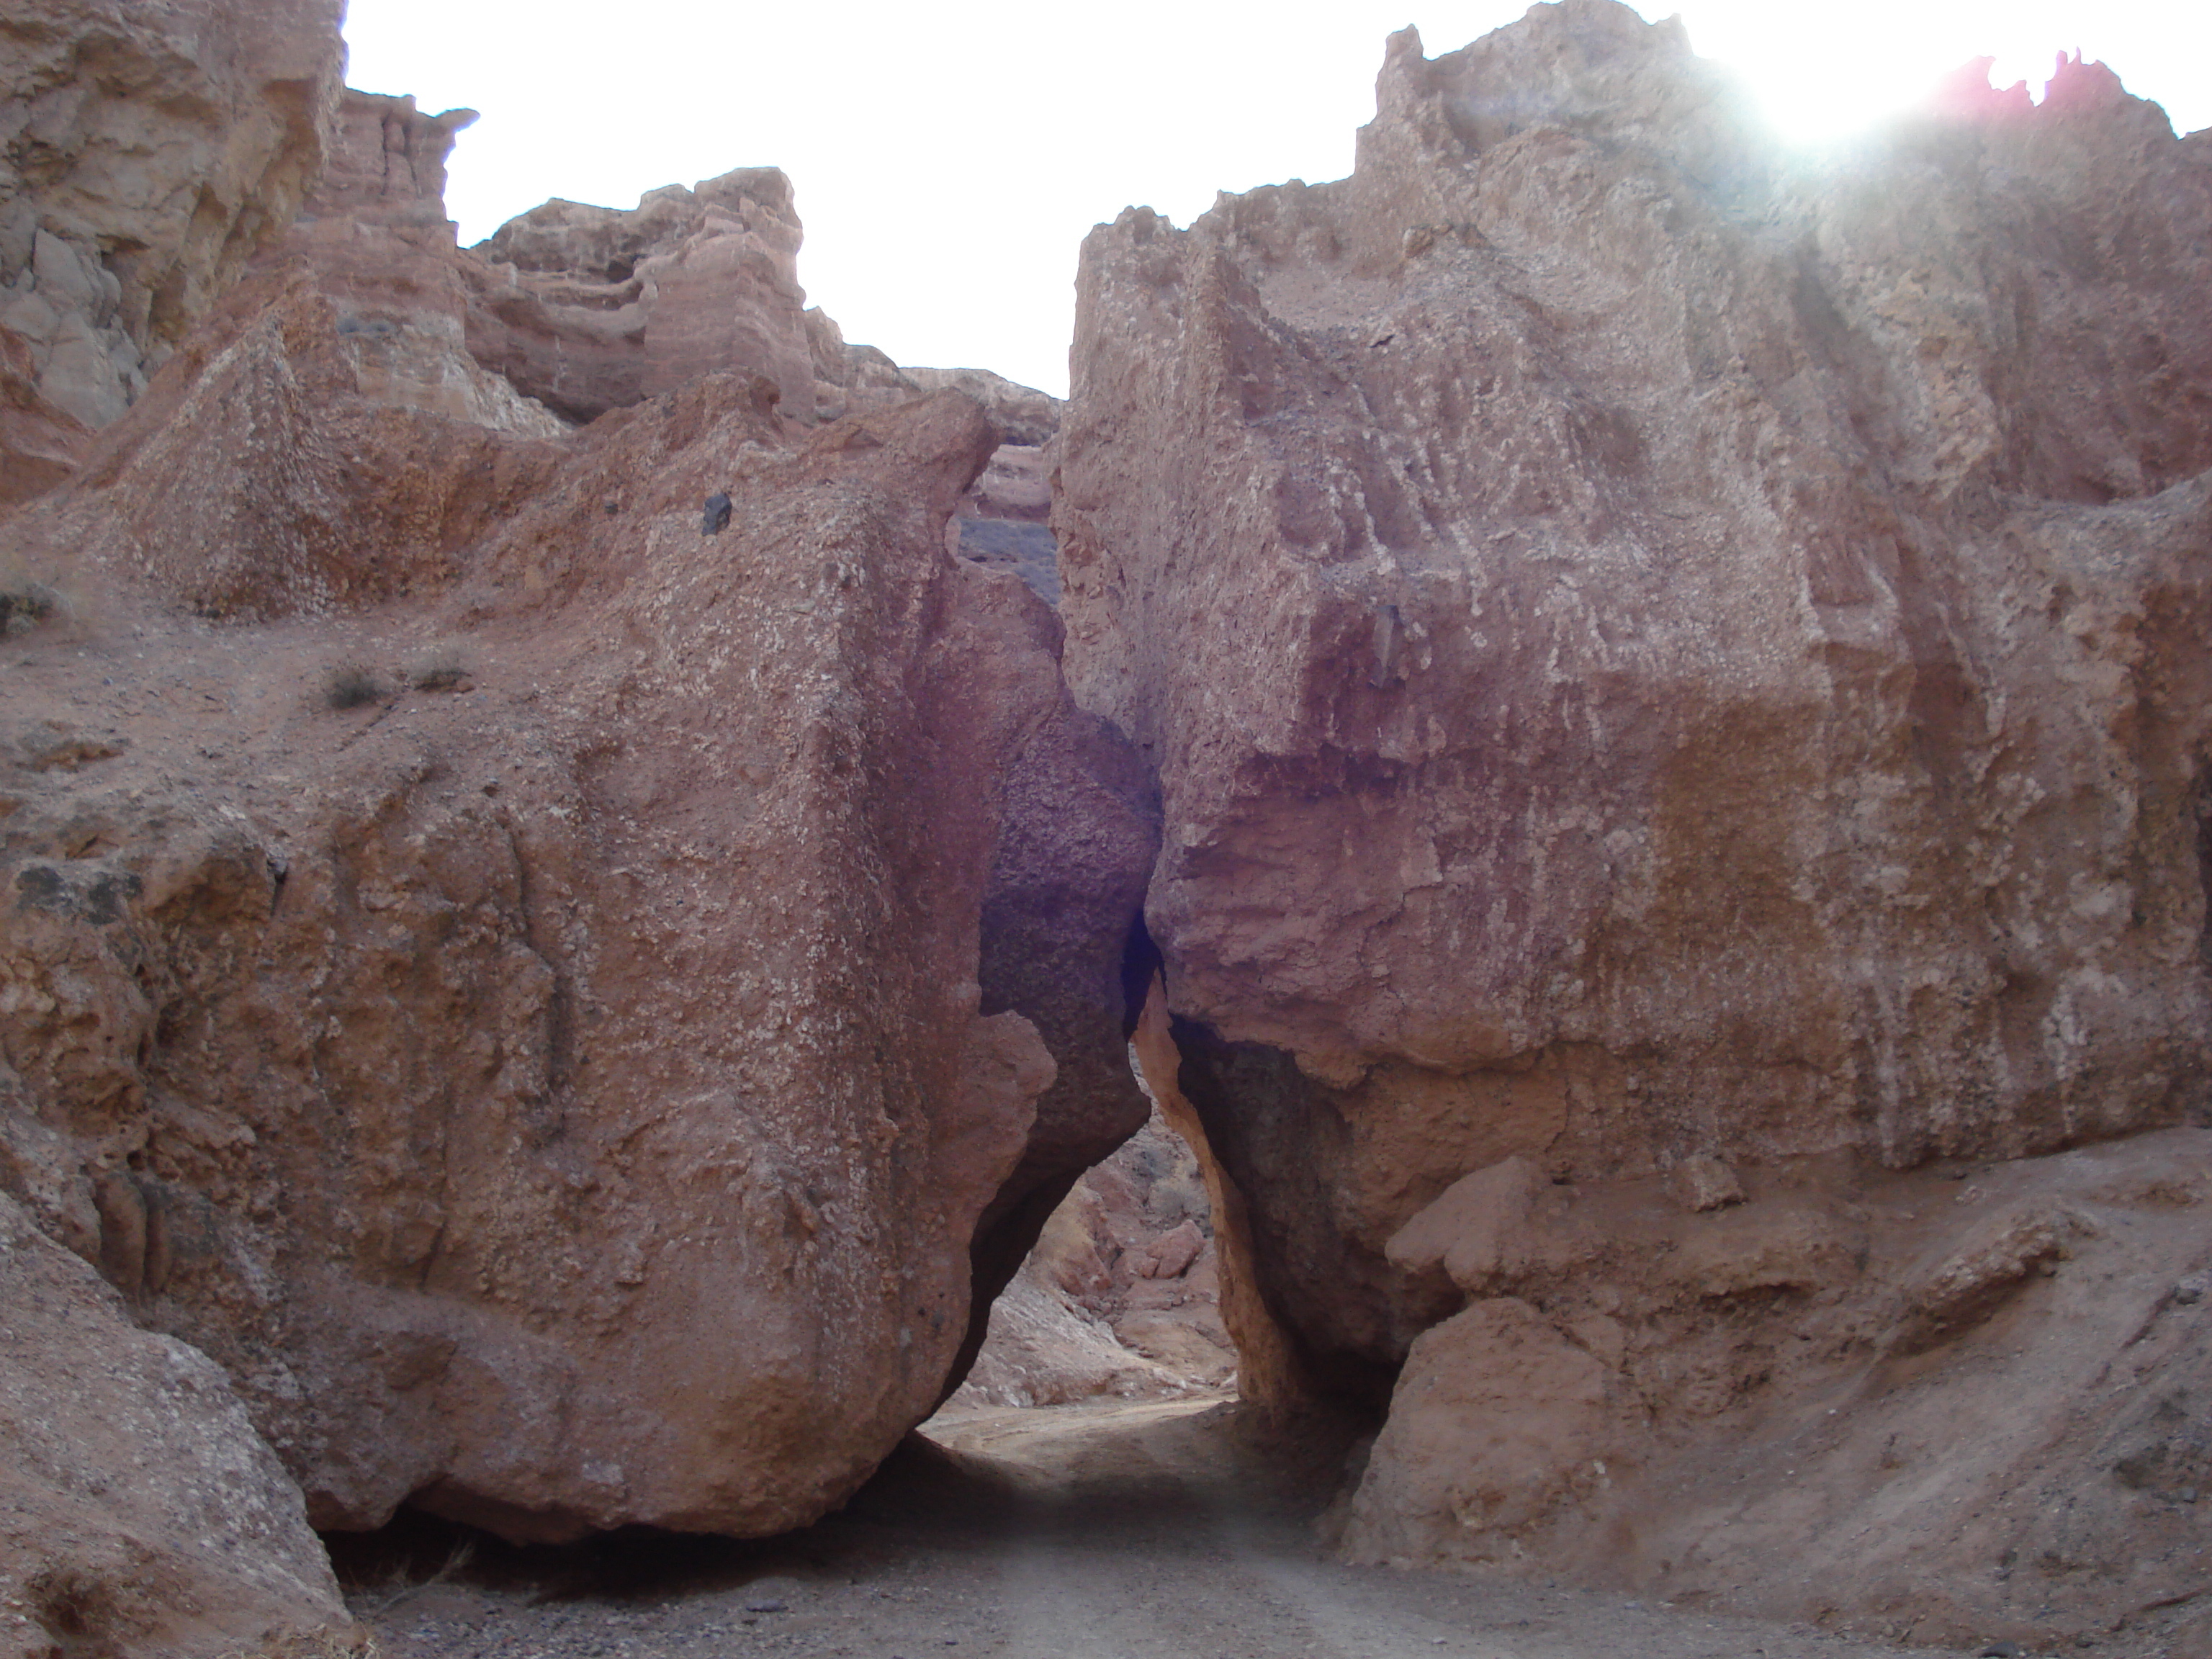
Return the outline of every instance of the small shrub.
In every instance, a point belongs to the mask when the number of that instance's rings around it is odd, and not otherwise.
[[[407,683],[412,689],[422,691],[449,691],[465,689],[470,679],[458,652],[444,647],[426,653],[410,664],[406,671]]]
[[[10,637],[30,630],[60,610],[61,600],[53,588],[18,571],[0,570],[0,637]]]
[[[387,691],[381,677],[373,669],[359,665],[344,665],[332,671],[324,692],[329,707],[335,710],[347,710],[383,699]]]

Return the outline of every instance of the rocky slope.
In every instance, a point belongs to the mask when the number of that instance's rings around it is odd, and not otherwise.
[[[1135,209],[1086,242],[1057,504],[1071,678],[1080,697],[1134,734],[1160,775],[1166,842],[1146,905],[1174,1015],[1164,1078],[1203,1123],[1240,1237],[1224,1244],[1284,1363],[1244,1368],[1263,1397],[1367,1399],[1391,1414],[1348,1524],[1355,1551],[1524,1566],[1562,1559],[1559,1527],[1591,1540],[1590,1570],[1696,1580],[1697,1525],[1643,1530],[1656,1492],[1806,1396],[1795,1330],[1857,1376],[1856,1411],[1893,1409],[1901,1347],[1976,1363],[1916,1325],[1913,1254],[1978,1249],[1956,1229],[1883,1239],[1872,1222],[1909,1170],[2024,1156],[2208,1119],[2205,637],[2212,537],[2212,137],[2179,140],[2100,66],[2064,63],[2042,106],[1962,80],[1940,113],[1826,157],[1780,154],[1680,33],[1601,0],[1571,0],[1434,61],[1411,33],[1394,38],[1352,177],[1228,198],[1185,231]],[[2080,1380],[2124,1362],[2200,1424],[2182,1340],[2156,1360],[2114,1325],[2023,1328],[2103,1350],[2021,1407],[2087,1481],[2119,1418]],[[2041,1547],[1947,1510],[1954,1495],[1874,1475],[1834,1512],[1873,1528],[1914,1516],[1905,1577],[1990,1585],[1998,1556]],[[2201,1237],[2203,1131],[2166,1144],[2175,1188],[2089,1224],[2118,1237],[2172,1204],[2198,1224],[2091,1268],[2058,1267],[2057,1306],[2109,1270],[2149,1312]],[[2109,1616],[2132,1595],[2064,1549],[2075,1607]],[[1569,1401],[1525,1437],[1494,1423],[1498,1404],[1552,1391]],[[1775,1595],[1882,1603],[1872,1569]],[[2071,1245],[2021,1243],[1987,1283],[2010,1286]],[[1757,1547],[1785,1556],[1805,1516],[1778,1503]]]

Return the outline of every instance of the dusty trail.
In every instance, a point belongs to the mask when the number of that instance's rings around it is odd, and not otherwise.
[[[340,1565],[356,1578],[355,1604],[393,1659],[660,1659],[661,1656],[823,1655],[910,1659],[1864,1659],[1932,1651],[1642,1604],[1630,1598],[1334,1565],[1316,1549],[1305,1514],[1267,1466],[1238,1444],[1224,1398],[986,1413],[939,1419],[840,1517],[765,1546],[648,1536],[562,1551],[512,1551],[483,1545],[465,1560],[440,1559],[456,1535],[419,1531],[412,1564],[352,1550]]]

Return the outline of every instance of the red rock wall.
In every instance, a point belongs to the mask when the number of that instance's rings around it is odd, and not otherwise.
[[[1984,94],[1827,157],[1784,153],[1679,31],[1601,0],[1571,0],[1434,61],[1410,33],[1394,37],[1352,178],[1228,198],[1184,231],[1134,209],[1086,241],[1057,502],[1069,677],[1079,697],[1133,733],[1159,773],[1165,836],[1146,912],[1165,961],[1175,1074],[1241,1211],[1239,1271],[1285,1355],[1246,1376],[1279,1404],[1316,1391],[1395,1406],[1349,1537],[1382,1558],[1563,1561],[1562,1516],[1603,1532],[1808,1382],[1757,1358],[1795,1327],[1862,1364],[1899,1340],[1901,1266],[1864,1256],[1867,1223],[1835,1213],[1935,1158],[2003,1159],[2207,1119],[2212,1016],[2206,973],[2207,624],[2212,624],[2212,139],[2179,140],[2099,65],[2068,64],[2037,108]],[[1490,1404],[1553,1388],[1566,1408],[1496,1458],[1556,1483],[1490,1501],[1474,1462]],[[1673,1180],[1674,1231],[1636,1247],[1598,1194]],[[1592,1255],[1544,1254],[1543,1195],[1591,1206]],[[1965,1530],[1930,1523],[1922,1571],[1972,1559]],[[1700,1170],[1717,1193],[1743,1182],[1758,1224],[1694,1197]],[[1450,1195],[1510,1176],[1527,1190],[1504,1210]],[[1820,1192],[1820,1224],[1790,1221],[1776,1188]],[[2077,1404],[2054,1393],[2033,1408],[2058,1437]],[[1692,1387],[1700,1344],[1735,1355]],[[1654,1450],[1630,1489],[1618,1447]]]
[[[2206,619],[2207,342],[2196,312],[2212,213],[2197,143],[2152,136],[2133,101],[2062,92],[2026,126],[1917,126],[1836,181],[1782,173],[1674,35],[1612,7],[1573,4],[1432,64],[1401,36],[1352,179],[1255,191],[1179,232],[1137,210],[1085,250],[1076,410],[1060,439],[1070,673],[1080,696],[1138,735],[1162,775],[1168,844],[1147,904],[1176,1009],[1295,1119],[1334,1138],[1363,1254],[1461,1169],[1521,1152],[1578,1170],[1638,1171],[1705,1152],[1771,1158],[1844,1148],[1896,1165],[1947,1152],[2010,1152],[2173,1121],[2203,1104],[2208,1027],[2197,823],[2205,748],[2198,637]],[[2155,357],[2120,376],[2043,368],[2102,351]],[[2124,247],[2072,280],[2050,252]]]

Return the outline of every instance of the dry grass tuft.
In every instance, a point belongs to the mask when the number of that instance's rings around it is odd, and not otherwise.
[[[332,671],[325,687],[325,700],[333,710],[348,710],[381,700],[389,694],[382,676],[372,668],[358,664],[343,664]]]
[[[425,1577],[414,1577],[404,1565],[395,1570],[382,1591],[354,1597],[356,1602],[369,1617],[381,1616],[423,1589],[447,1582],[467,1569],[476,1556],[476,1540],[464,1536],[453,1545],[441,1565]]]
[[[419,691],[455,691],[467,689],[471,679],[457,647],[441,646],[430,648],[409,664],[405,672],[406,684]]]
[[[53,585],[33,575],[17,557],[0,553],[0,638],[11,637],[28,631],[67,609],[62,595]]]

